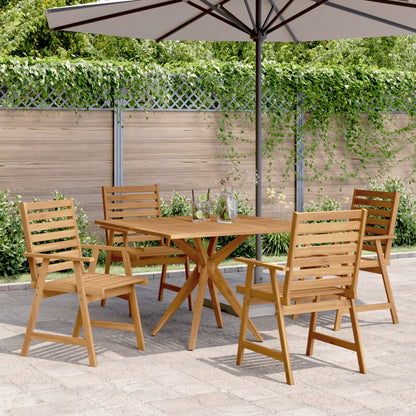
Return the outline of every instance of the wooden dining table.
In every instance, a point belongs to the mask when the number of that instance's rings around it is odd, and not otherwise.
[[[154,235],[170,240],[178,247],[196,264],[192,273],[175,297],[150,335],[156,335],[193,291],[198,286],[194,308],[188,350],[194,350],[207,288],[209,288],[217,324],[220,329],[223,325],[217,288],[219,290],[238,316],[241,316],[242,307],[235,293],[220,270],[219,265],[252,234],[276,233],[289,232],[291,225],[290,221],[260,217],[239,215],[233,223],[218,223],[215,217],[211,217],[209,221],[194,223],[191,217],[171,217],[136,219],[97,220],[96,224],[109,231],[109,243],[111,243],[114,233],[122,233],[126,236],[130,232]],[[233,236],[232,240],[217,251],[217,241],[220,236]],[[250,319],[247,327],[258,341],[262,341],[262,337]],[[208,239],[208,244],[204,246],[203,239]]]

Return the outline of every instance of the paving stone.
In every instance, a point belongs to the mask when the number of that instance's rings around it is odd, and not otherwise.
[[[147,351],[137,351],[134,334],[93,328],[99,367],[90,367],[85,349],[75,346],[34,342],[28,357],[20,357],[20,351],[34,290],[0,290],[0,416],[75,415],[205,416],[216,414],[245,416],[291,415],[336,416],[390,416],[396,414],[411,416],[416,414],[416,363],[414,351],[416,341],[414,295],[416,291],[416,257],[401,257],[392,259],[389,271],[401,324],[392,325],[388,311],[359,313],[360,326],[368,372],[365,376],[359,372],[355,353],[317,342],[313,357],[305,356],[309,316],[302,316],[297,320],[285,319],[291,355],[295,386],[286,385],[283,364],[251,352],[246,352],[243,366],[235,365],[240,321],[235,315],[223,313],[224,328],[217,328],[212,308],[204,307],[195,351],[187,351],[192,316],[185,303],[155,338],[150,333],[176,294],[167,292],[162,302],[156,301],[159,279],[150,279],[148,287],[137,289]],[[64,333],[71,333],[77,306],[76,296],[46,299],[39,314],[39,327],[46,330],[58,329]],[[91,305],[91,315],[98,318],[129,320],[126,301],[114,299],[104,309],[97,303]],[[279,347],[275,316],[252,317],[268,346]],[[359,301],[376,298],[381,291],[373,289],[374,276],[361,273],[360,278]],[[318,324],[331,333],[334,314],[319,314]],[[244,270],[231,270],[226,275],[232,286],[244,278]],[[344,316],[340,336],[352,333],[349,318]],[[183,282],[183,277],[171,278],[173,282]]]

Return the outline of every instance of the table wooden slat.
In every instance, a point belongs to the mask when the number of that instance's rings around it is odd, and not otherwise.
[[[104,220],[97,220],[96,223],[105,228],[112,228],[116,226],[118,230],[133,231],[146,234],[150,234],[162,237],[167,237],[172,240],[179,239],[186,239],[235,235],[258,234],[288,232],[290,231],[290,222],[276,219],[260,217],[239,215],[234,223],[229,224],[219,223],[216,220],[216,216],[212,216],[210,221],[198,223],[193,223],[191,217],[170,217],[142,219]]]

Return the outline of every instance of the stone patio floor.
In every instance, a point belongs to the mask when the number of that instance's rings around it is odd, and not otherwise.
[[[149,335],[175,294],[167,291],[162,302],[156,302],[159,279],[149,279],[149,286],[136,288],[146,344],[146,351],[137,351],[133,333],[93,328],[98,364],[96,368],[89,367],[86,350],[78,346],[33,342],[28,357],[20,357],[20,351],[34,290],[23,290],[22,285],[4,285],[0,287],[0,415],[72,415],[209,416],[222,414],[227,416],[288,415],[416,415],[416,258],[410,253],[395,256],[389,269],[390,277],[400,320],[400,324],[392,325],[389,311],[365,312],[359,314],[359,318],[368,374],[359,374],[355,353],[316,341],[313,357],[305,356],[308,322],[308,315],[296,320],[286,317],[286,321],[295,385],[286,385],[283,364],[255,353],[246,352],[244,364],[240,367],[235,364],[238,339],[239,317],[223,312],[224,328],[217,329],[212,309],[204,307],[195,351],[187,351],[192,316],[185,302],[156,337]],[[37,328],[42,330],[57,329],[62,333],[71,334],[77,308],[77,298],[69,295],[44,300],[39,315]],[[383,285],[378,276],[360,273],[358,303],[384,298]],[[98,318],[128,320],[127,303],[119,298],[107,302],[106,309],[97,304],[90,304],[91,315]],[[273,315],[252,318],[268,345],[276,344],[276,325]],[[226,275],[233,287],[244,280],[244,271],[228,271]],[[335,314],[321,313],[317,324],[331,330]],[[344,316],[341,332],[349,336],[351,329],[348,316]]]

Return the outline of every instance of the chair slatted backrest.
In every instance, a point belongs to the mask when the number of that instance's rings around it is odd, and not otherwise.
[[[159,190],[159,185],[152,185],[150,186],[132,186],[102,187],[103,204],[104,212],[104,218],[109,220],[112,219],[129,219],[140,218],[161,217]],[[128,242],[137,242],[153,240],[160,240],[160,239],[133,233],[129,233],[128,238]],[[123,243],[122,234],[115,234],[114,239],[114,243]]]
[[[368,211],[366,228],[365,232],[367,236],[393,235],[396,221],[400,197],[400,193],[396,192],[377,191],[356,189],[354,191],[351,209],[355,209],[364,208]],[[381,241],[385,260],[389,260],[393,240],[391,238]],[[372,252],[376,252],[375,244],[371,242],[364,242],[363,250]]]
[[[65,200],[42,201],[27,203],[23,202],[19,205],[25,238],[27,252],[32,254],[41,253],[48,254],[57,253],[76,256],[81,256],[81,248],[78,233],[75,210],[72,199],[63,199]],[[73,262],[69,261],[63,261],[51,260],[48,267],[48,273],[53,272],[67,270],[73,268]],[[32,287],[35,287],[42,258],[28,258],[31,273]]]
[[[333,293],[333,287],[348,286],[355,298],[355,296],[362,241],[364,233],[366,210],[347,210],[345,211],[334,211],[303,213],[294,213],[292,223],[291,237],[287,263],[288,271],[286,272],[283,293],[283,305],[290,305],[292,301],[291,292],[296,290],[299,297],[299,291],[304,292],[305,297],[318,291],[323,294],[328,289],[328,294]]]

